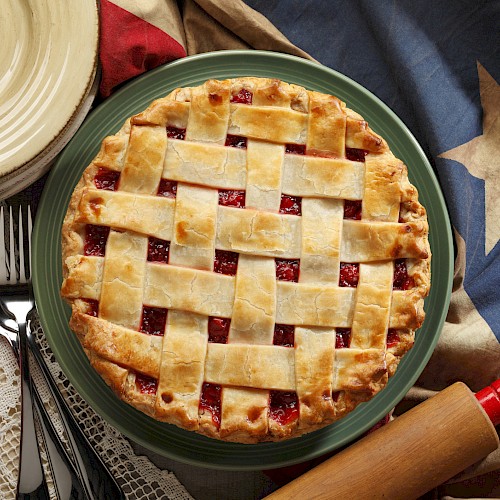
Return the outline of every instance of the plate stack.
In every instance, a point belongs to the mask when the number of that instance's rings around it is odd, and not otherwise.
[[[43,175],[50,168],[52,161],[72,137],[89,111],[97,90],[98,11],[95,0],[70,1],[62,0],[41,1],[37,0],[6,0],[0,12],[0,31],[3,45],[0,51],[0,200],[8,197],[22,190]]]

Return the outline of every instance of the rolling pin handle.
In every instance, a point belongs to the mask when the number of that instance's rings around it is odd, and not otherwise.
[[[477,399],[495,426],[500,424],[500,379],[498,379],[489,386],[481,390],[475,394],[476,399]]]

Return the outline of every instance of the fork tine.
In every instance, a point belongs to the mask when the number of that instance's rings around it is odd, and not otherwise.
[[[9,208],[9,221],[8,225],[9,235],[9,256],[8,275],[7,279],[13,282],[19,280],[19,266],[18,259],[16,259],[16,250],[18,250],[18,242],[16,242],[14,227],[14,217],[13,208],[11,205]]]
[[[31,209],[31,205],[28,205],[27,218],[27,225],[28,229],[27,233],[28,261],[27,259],[28,265],[28,278],[31,279],[32,259],[32,238],[33,222],[33,218]]]
[[[23,210],[22,205],[19,208],[19,239],[18,237],[19,245],[19,280],[24,283],[29,280],[31,273],[30,267],[31,247],[31,219],[30,206],[28,205],[26,210]]]
[[[5,284],[7,281],[7,276],[8,260],[7,251],[9,244],[7,240],[6,225],[4,219],[6,217],[5,208],[3,202],[0,205],[0,239],[1,243],[0,247],[0,251],[4,253],[3,261],[0,266],[0,283]]]
[[[26,224],[25,225],[22,207],[21,205],[19,208],[19,221],[18,230],[19,252],[19,268],[20,270],[19,275],[19,279],[22,283],[27,281],[26,266],[26,256],[25,247],[26,249],[25,240],[25,232],[24,228]]]

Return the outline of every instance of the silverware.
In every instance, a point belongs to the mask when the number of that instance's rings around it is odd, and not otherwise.
[[[13,284],[0,286],[0,296],[4,312],[14,326],[1,331],[9,332],[5,335],[17,357],[20,366],[21,378],[21,441],[18,483],[18,497],[49,498],[48,489],[40,457],[34,418],[34,403],[32,397],[32,390],[26,339],[26,321],[28,313],[32,310],[34,303],[30,298],[28,284],[29,278],[26,274],[25,267],[20,265],[20,253],[24,247],[24,238],[18,238],[19,246],[15,249],[12,208],[7,215],[2,209],[0,213],[1,228],[0,235],[6,254],[4,265],[5,278],[1,282]],[[5,226],[8,219],[7,232]]]
[[[84,435],[66,404],[42,357],[31,331],[29,319],[33,310],[33,296],[31,286],[31,211],[28,204],[25,211],[20,210],[18,221],[19,233],[14,235],[14,213],[12,207],[8,208],[9,213],[0,210],[0,239],[3,235],[5,254],[5,277],[0,268],[0,283],[6,282],[13,283],[16,273],[16,284],[0,285],[0,334],[4,335],[12,346],[16,355],[23,353],[25,359],[22,372],[28,383],[24,391],[31,399],[29,403],[23,401],[23,425],[24,421],[25,406],[31,407],[31,420],[27,421],[33,425],[33,404],[35,404],[41,419],[41,426],[51,469],[58,498],[78,499],[125,498],[123,493],[113,477]],[[39,457],[35,433],[31,432],[32,438],[29,442],[22,441],[18,489],[19,497],[48,498],[47,489]],[[71,460],[35,388],[31,387],[27,357],[27,341],[57,406],[75,464]],[[27,464],[22,458],[28,456],[36,460],[40,467],[41,475],[39,483],[26,481],[26,477],[33,478],[33,471],[38,471],[38,465]],[[26,452],[25,445],[30,446],[31,453]],[[21,364],[23,360],[18,356]]]
[[[68,438],[68,443],[75,461],[79,476],[86,488],[87,496],[92,499],[111,499],[115,500],[126,499],[120,487],[90,443],[81,429],[59,390],[44,360],[30,329],[28,329],[28,342],[46,383],[55,402],[64,428]]]
[[[85,499],[90,498],[85,493],[75,468],[65,449],[57,432],[54,427],[53,421],[48,413],[37,390],[36,386],[32,385],[32,391],[34,405],[38,416],[39,427],[41,428],[41,436],[44,442],[47,459],[53,480],[54,489],[54,493],[57,499]],[[0,301],[0,335],[7,336],[14,335],[18,335],[18,331],[8,325],[13,322]],[[32,494],[23,493],[18,489],[18,498],[45,498],[45,489],[40,492],[35,492]]]

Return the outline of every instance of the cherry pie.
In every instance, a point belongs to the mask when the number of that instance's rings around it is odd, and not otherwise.
[[[386,142],[369,128],[366,122],[337,98],[275,80],[248,77],[222,81],[211,80],[198,87],[177,89],[127,121],[116,135],[104,139],[99,154],[87,168],[73,194],[63,226],[64,281],[61,294],[72,305],[71,323],[92,365],[123,400],[156,419],[218,439],[248,443],[282,440],[318,429],[342,417],[383,388],[403,355],[413,345],[414,333],[424,320],[423,301],[430,287],[430,255],[427,218],[415,188],[409,182],[405,165],[392,154]]]

